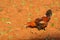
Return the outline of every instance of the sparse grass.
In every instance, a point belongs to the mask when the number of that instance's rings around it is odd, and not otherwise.
[[[54,27],[56,25],[53,23],[51,23],[51,26]]]

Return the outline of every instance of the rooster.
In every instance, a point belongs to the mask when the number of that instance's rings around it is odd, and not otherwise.
[[[45,15],[40,18],[36,18],[34,21],[28,22],[27,23],[27,27],[33,28],[37,28],[39,30],[43,29],[44,31],[46,27],[47,27],[48,23],[50,20],[52,15],[52,11],[49,9],[46,13]]]

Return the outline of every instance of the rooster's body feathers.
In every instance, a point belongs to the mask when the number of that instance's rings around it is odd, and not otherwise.
[[[45,15],[46,16],[44,16],[40,18],[36,18],[35,21],[29,22],[28,23],[27,27],[33,28],[37,28],[39,30],[44,29],[44,31],[46,26],[47,28],[48,23],[51,18],[52,14],[52,11],[50,10],[48,10]]]

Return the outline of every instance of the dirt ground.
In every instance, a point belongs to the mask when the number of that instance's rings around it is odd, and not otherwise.
[[[60,40],[60,0],[0,0],[0,40]],[[45,14],[48,9],[51,9],[52,10],[52,14],[53,14],[50,21],[49,20],[48,27],[47,25],[45,32],[44,30],[40,30],[40,32],[38,29],[34,28],[26,28],[26,23],[35,19],[39,17],[42,17],[44,14],[45,16]]]

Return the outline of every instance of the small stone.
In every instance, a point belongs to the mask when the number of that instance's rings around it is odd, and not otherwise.
[[[11,24],[11,22],[9,21],[7,21],[6,24]]]

